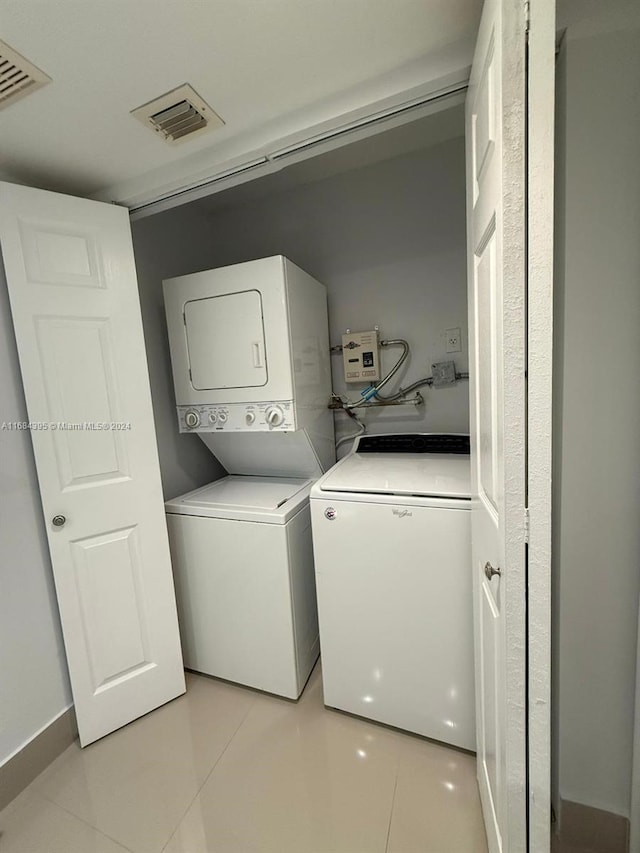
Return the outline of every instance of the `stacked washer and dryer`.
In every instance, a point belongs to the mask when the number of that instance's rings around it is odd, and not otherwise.
[[[166,507],[184,658],[188,668],[291,698],[298,698],[319,653],[318,627],[309,501],[310,487],[335,461],[333,418],[328,408],[331,391],[326,288],[284,257],[276,256],[164,281],[165,303],[180,432],[196,433],[228,471],[227,477],[167,502]]]
[[[326,292],[324,287],[284,257],[277,256],[164,281],[164,292],[180,432],[197,434],[230,473],[222,479],[167,502],[166,507],[185,664],[188,668],[294,699],[299,696],[322,647],[325,704],[467,749],[474,749],[474,689],[470,552],[470,475],[468,435],[361,435],[350,453],[335,466]]]

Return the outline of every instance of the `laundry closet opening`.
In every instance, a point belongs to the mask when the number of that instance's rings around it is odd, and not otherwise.
[[[132,227],[164,495],[168,499],[223,476],[225,471],[197,437],[178,433],[162,288],[163,279],[275,255],[284,255],[327,287],[330,343],[341,344],[343,332],[379,328],[380,339],[405,339],[411,354],[387,388],[389,394],[431,374],[433,363],[453,360],[457,374],[468,372],[465,192],[464,106],[459,103],[432,115],[289,166],[281,171],[131,223]],[[469,432],[468,382],[461,380],[446,388],[421,387],[424,403],[358,410],[368,433]],[[357,399],[360,387],[345,384],[341,356],[332,356],[333,391],[351,400]],[[354,423],[342,410],[335,413],[336,441],[354,432]],[[382,376],[395,364],[402,350],[392,346],[381,348]],[[459,351],[452,352],[447,339],[449,330],[459,330]],[[338,457],[350,448],[349,441],[341,445]]]

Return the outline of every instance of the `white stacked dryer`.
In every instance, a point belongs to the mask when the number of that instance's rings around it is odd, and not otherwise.
[[[299,697],[319,652],[309,498],[311,484],[335,462],[333,419],[328,407],[331,391],[326,288],[281,255],[164,281],[164,294],[180,432],[196,432],[229,472],[229,476],[166,503],[185,665],[189,668],[291,698]]]

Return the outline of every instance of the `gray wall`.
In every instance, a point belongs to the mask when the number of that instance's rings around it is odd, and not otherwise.
[[[0,765],[42,729],[72,704],[44,523],[29,432],[9,429],[5,426],[13,421],[26,422],[27,417],[4,272],[0,261],[0,390],[2,405],[0,416],[0,540],[2,544],[2,558],[0,562]]]
[[[211,241],[210,230],[198,215],[194,216],[188,208],[178,208],[167,213],[132,223],[132,230],[153,407],[164,496],[167,500],[218,478],[225,472],[197,436],[178,433],[162,288],[162,279],[197,271],[207,267]]]
[[[640,357],[640,8],[618,0],[608,4],[584,4],[584,19],[570,23],[558,68],[557,249],[556,294],[556,403],[554,511],[554,612],[555,634],[554,771],[556,796],[629,816],[640,561],[640,384],[637,379]]]
[[[453,358],[459,371],[468,370],[466,280],[464,139],[456,138],[436,146],[255,200],[213,209],[208,215],[209,266],[219,266],[282,253],[327,285],[331,341],[338,344],[345,329],[366,330],[378,324],[383,338],[407,338],[412,350],[411,360],[399,377],[403,385],[430,374],[432,362]],[[454,388],[423,391],[427,404],[420,409],[409,407],[366,411],[365,420],[370,431],[468,431],[468,384],[460,381]],[[445,349],[445,329],[461,327],[463,352],[447,356]],[[341,357],[333,357],[334,389],[357,400],[357,388],[344,388]],[[344,413],[336,416],[337,435],[353,432],[353,426]],[[383,368],[391,367],[401,352],[398,348],[383,349]],[[207,216],[206,202],[196,206]]]

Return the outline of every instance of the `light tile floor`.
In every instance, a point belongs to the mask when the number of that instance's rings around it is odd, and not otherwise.
[[[187,694],[83,750],[74,743],[0,814],[0,853],[255,853],[487,853],[475,776],[475,759],[470,755],[324,708],[319,665],[298,704],[201,676],[189,674]]]

